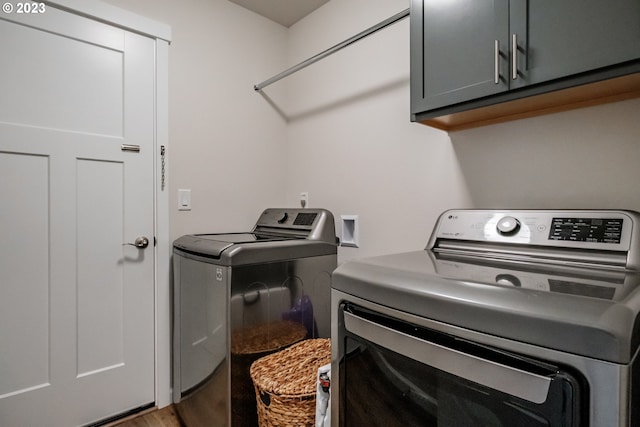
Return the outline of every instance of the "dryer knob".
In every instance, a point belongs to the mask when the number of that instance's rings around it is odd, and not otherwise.
[[[518,232],[520,228],[520,222],[515,217],[507,216],[500,219],[497,224],[497,230],[499,234],[504,235],[512,235]]]

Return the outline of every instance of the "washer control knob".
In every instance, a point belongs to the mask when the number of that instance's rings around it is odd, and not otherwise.
[[[277,221],[279,224],[283,224],[284,223],[288,220],[288,213],[285,212]]]
[[[500,219],[497,224],[497,230],[499,234],[504,235],[511,235],[515,234],[519,231],[520,227],[520,222],[515,217],[507,216]]]

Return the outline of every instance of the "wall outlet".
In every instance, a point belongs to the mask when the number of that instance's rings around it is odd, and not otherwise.
[[[300,204],[302,208],[309,207],[309,193],[307,192],[301,192],[300,195]]]

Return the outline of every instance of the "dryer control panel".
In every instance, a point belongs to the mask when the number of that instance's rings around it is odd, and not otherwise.
[[[640,224],[640,213],[626,210],[450,210],[443,213],[440,217],[426,249],[448,246],[454,246],[459,250],[464,250],[465,246],[477,252],[491,252],[497,257],[503,256],[512,257],[514,253],[522,252],[528,247],[535,247],[538,252],[546,250],[546,255],[539,255],[550,259],[555,258],[563,259],[567,254],[562,251],[575,252],[600,252],[604,258],[614,256],[619,259],[624,254],[623,266],[639,266],[640,236],[637,231]]]

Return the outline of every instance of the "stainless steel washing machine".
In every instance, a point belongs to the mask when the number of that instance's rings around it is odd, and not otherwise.
[[[640,366],[637,359],[640,342],[640,214],[628,211],[452,210],[441,215],[425,250],[347,262],[334,271],[332,297],[332,426],[450,426],[460,427],[483,426],[624,427],[640,425]]]
[[[257,426],[255,394],[249,374],[250,364],[258,358],[306,338],[330,337],[330,290],[332,273],[337,264],[337,243],[333,215],[325,209],[267,209],[259,217],[251,232],[185,235],[174,242],[174,315],[173,396],[179,415],[187,427],[206,426]]]

